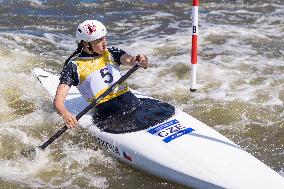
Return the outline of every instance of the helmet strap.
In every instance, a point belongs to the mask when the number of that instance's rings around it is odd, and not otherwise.
[[[92,47],[91,44],[91,42],[88,42],[88,47],[89,51],[93,53],[94,55],[95,52]]]

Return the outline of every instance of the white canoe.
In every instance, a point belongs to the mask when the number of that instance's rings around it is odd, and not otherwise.
[[[134,132],[119,134],[108,133],[100,130],[97,126],[93,124],[91,114],[87,114],[82,117],[79,122],[81,126],[89,130],[95,137],[98,143],[102,148],[121,161],[154,175],[182,185],[203,189],[206,188],[251,189],[284,189],[284,178],[276,172],[250,154],[242,149],[236,144],[227,138],[208,126],[182,111],[176,108],[175,114],[170,118],[162,123],[146,129]],[[33,72],[47,91],[51,97],[54,97],[59,80],[58,76],[52,74],[36,67]],[[71,87],[65,103],[68,108],[75,116],[88,105],[75,87]],[[139,98],[150,98],[136,91],[132,92]]]

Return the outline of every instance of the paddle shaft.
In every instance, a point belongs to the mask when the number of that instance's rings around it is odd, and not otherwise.
[[[76,117],[77,122],[80,118],[90,110],[99,102],[110,93],[119,85],[123,82],[139,68],[140,66],[141,65],[137,64],[134,66],[125,74],[117,81],[111,86],[102,94],[90,104],[82,111],[81,111]],[[65,132],[68,128],[66,125],[63,127],[54,134],[50,139],[46,141],[43,145],[39,146],[39,148],[43,150],[55,140]]]

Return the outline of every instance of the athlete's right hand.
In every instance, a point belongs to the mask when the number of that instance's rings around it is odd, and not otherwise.
[[[64,122],[68,128],[73,128],[77,126],[78,125],[78,121],[76,119],[74,115],[67,111],[63,114],[62,115]]]

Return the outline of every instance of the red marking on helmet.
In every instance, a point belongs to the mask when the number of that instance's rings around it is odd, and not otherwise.
[[[88,33],[90,35],[94,32],[96,31],[96,26],[93,24],[87,24],[83,26],[83,27],[87,34]]]

